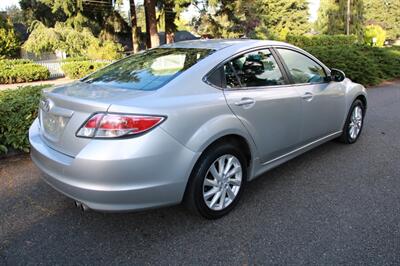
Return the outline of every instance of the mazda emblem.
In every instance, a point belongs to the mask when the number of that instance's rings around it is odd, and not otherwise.
[[[40,102],[40,106],[43,111],[48,112],[49,112],[50,108],[51,108],[51,104],[49,99],[47,98],[43,98]]]

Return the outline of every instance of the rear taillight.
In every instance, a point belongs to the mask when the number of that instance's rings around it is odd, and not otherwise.
[[[98,113],[90,117],[86,122],[78,131],[76,135],[79,137],[102,138],[113,138],[136,135],[143,133],[153,128],[162,122],[165,118],[161,116],[134,115],[122,114],[116,114]]]

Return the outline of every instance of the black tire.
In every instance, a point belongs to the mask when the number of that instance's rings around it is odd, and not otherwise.
[[[237,204],[245,188],[247,181],[247,166],[245,157],[238,147],[230,143],[222,143],[207,149],[198,160],[191,174],[185,193],[183,203],[187,209],[193,213],[202,216],[207,219],[217,219],[229,213]],[[211,166],[223,155],[232,155],[236,157],[240,163],[242,171],[242,181],[238,193],[232,202],[222,210],[214,210],[208,207],[203,196],[203,183]]]
[[[358,99],[356,99],[351,106],[351,107],[347,116],[346,121],[344,125],[342,135],[337,139],[341,142],[345,144],[352,144],[356,142],[361,134],[364,125],[365,111],[365,107],[362,101]],[[350,134],[350,126],[352,114],[354,110],[356,107],[360,107],[362,111],[361,127],[356,137],[352,138]]]

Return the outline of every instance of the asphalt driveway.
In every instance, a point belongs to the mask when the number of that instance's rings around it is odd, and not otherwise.
[[[40,173],[33,165],[28,156],[16,157],[0,160],[0,264],[141,264],[363,264],[400,264],[400,82],[369,90],[369,105],[365,128],[358,143],[348,146],[333,142],[327,143],[269,172],[262,177],[250,183],[238,207],[229,215],[219,220],[209,221],[192,216],[180,206],[139,213],[107,214],[92,212],[83,213],[73,206],[72,201],[52,189],[40,179]]]

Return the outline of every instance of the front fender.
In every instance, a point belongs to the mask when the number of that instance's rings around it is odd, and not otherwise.
[[[352,104],[356,98],[360,96],[364,96],[367,100],[367,92],[364,86],[360,84],[352,82],[352,81],[348,79],[347,78],[345,82],[346,92],[346,106],[348,111],[349,111]]]

